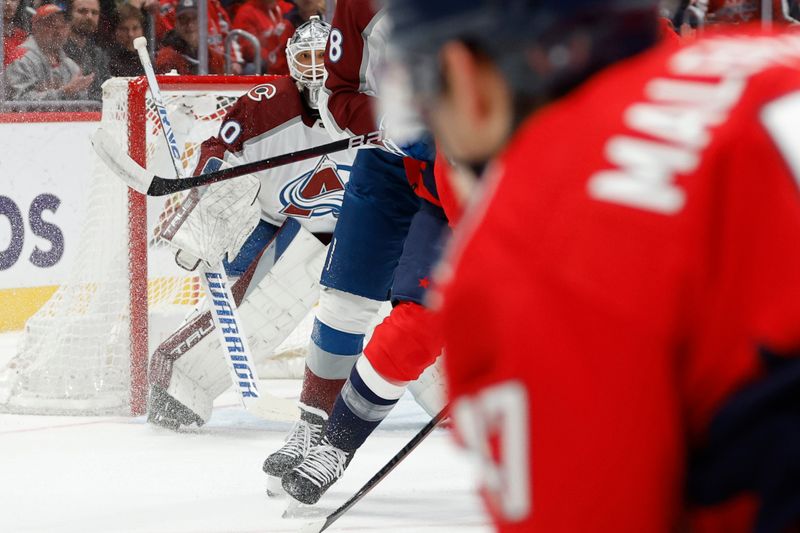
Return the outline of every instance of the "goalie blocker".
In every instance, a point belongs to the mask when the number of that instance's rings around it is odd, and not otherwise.
[[[309,312],[319,297],[319,279],[326,253],[326,246],[294,219],[288,218],[266,247],[253,261],[232,289],[249,343],[255,354],[272,354]],[[203,425],[210,418],[214,400],[231,385],[230,371],[221,355],[218,337],[212,334],[214,327],[205,301],[202,307],[174,334],[159,346],[150,361],[151,391],[148,420],[174,430],[183,425]]]

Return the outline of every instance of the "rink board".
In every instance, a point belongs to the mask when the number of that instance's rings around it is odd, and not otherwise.
[[[96,129],[98,121],[87,120],[87,114],[43,114],[44,119],[55,121],[16,123],[0,121],[0,144],[3,148],[3,155],[0,159],[0,174],[2,181],[0,192],[0,331],[20,329],[27,318],[39,308],[69,274],[69,266],[79,252],[77,244],[86,199],[85,194],[92,171],[93,162],[89,136]],[[28,121],[36,118],[28,114],[23,118]]]

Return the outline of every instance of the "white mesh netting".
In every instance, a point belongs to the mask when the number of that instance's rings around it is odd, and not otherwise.
[[[79,239],[81,256],[72,267],[70,277],[26,324],[16,355],[0,373],[0,411],[54,414],[129,414],[132,396],[146,392],[131,389],[131,333],[128,204],[127,188],[98,159],[95,163],[87,194],[89,199]],[[148,355],[178,327],[203,296],[199,278],[176,267],[171,252],[158,240],[159,224],[168,218],[180,197],[147,199],[148,272],[147,277]],[[223,91],[213,90],[194,80],[195,85],[181,84],[181,90],[171,90],[169,85],[161,88],[177,139],[184,150],[184,167],[192,170],[198,156],[200,143],[217,132],[226,111],[249,86],[231,84]],[[174,172],[157,120],[157,115],[148,95],[143,109],[128,109],[129,79],[111,79],[104,86],[102,124],[117,137],[120,146],[128,146],[128,136],[136,117],[145,116],[147,167],[159,175],[170,175]],[[311,324],[309,316],[294,333],[272,354],[256,354],[260,377],[300,377]]]

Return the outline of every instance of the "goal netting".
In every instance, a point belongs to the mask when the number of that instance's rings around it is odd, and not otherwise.
[[[204,297],[200,279],[176,266],[172,253],[158,238],[160,226],[180,202],[181,195],[164,198],[148,198],[131,191],[97,159],[87,193],[88,201],[79,239],[81,252],[67,280],[26,324],[16,355],[0,373],[0,411],[51,414],[143,414],[146,405],[148,356],[175,330]],[[269,77],[201,77],[159,76],[159,82],[174,132],[184,152],[183,165],[188,171],[194,168],[202,141],[216,134],[225,114],[240,95]],[[127,147],[132,158],[158,175],[175,174],[167,147],[158,123],[158,118],[143,78],[116,78],[104,83],[102,123],[115,137],[120,146]],[[255,354],[260,377],[300,377],[311,324],[310,315],[273,354]]]

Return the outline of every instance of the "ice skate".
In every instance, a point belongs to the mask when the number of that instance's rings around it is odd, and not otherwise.
[[[318,443],[324,433],[326,421],[321,412],[315,413],[301,407],[301,419],[296,423],[287,437],[284,445],[279,449],[267,457],[263,465],[263,470],[270,478],[267,485],[267,495],[276,496],[282,493],[280,478],[302,462],[308,454],[310,449]]]
[[[331,445],[327,437],[323,437],[318,445],[311,449],[303,461],[289,472],[283,476],[282,485],[287,494],[302,504],[311,505],[315,504],[321,497],[343,474],[355,452],[348,452]]]

